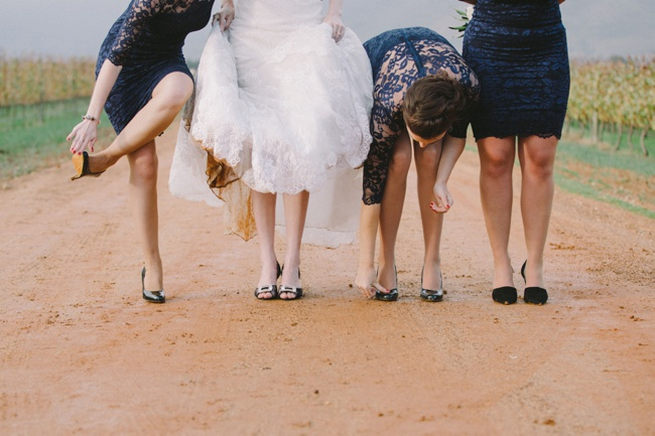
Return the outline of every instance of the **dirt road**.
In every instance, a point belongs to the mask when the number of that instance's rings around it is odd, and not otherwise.
[[[66,164],[7,182],[0,194],[0,362],[0,434],[138,433],[303,434],[551,434],[556,433],[655,434],[655,254],[654,221],[610,206],[558,191],[546,255],[550,298],[547,306],[493,304],[490,296],[491,260],[479,203],[476,154],[466,151],[452,176],[451,188],[457,204],[447,216],[442,255],[447,294],[444,303],[432,304],[419,300],[422,240],[413,182],[410,187],[399,239],[398,260],[401,299],[396,303],[366,301],[352,286],[357,246],[328,249],[306,245],[303,252],[303,277],[308,296],[299,302],[259,302],[251,295],[258,276],[257,244],[224,234],[220,211],[171,197],[166,186],[175,133],[169,130],[160,142],[160,188],[161,242],[169,301],[161,306],[145,303],[140,296],[140,252],[127,202],[126,183],[128,168],[125,160],[99,178],[68,182],[72,168]],[[510,249],[517,272],[525,256],[517,201]]]

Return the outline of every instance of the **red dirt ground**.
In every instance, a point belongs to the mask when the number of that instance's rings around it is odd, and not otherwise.
[[[257,244],[224,234],[220,210],[174,198],[166,190],[175,132],[170,130],[159,142],[161,241],[169,300],[164,306],[148,304],[140,298],[140,252],[127,203],[127,161],[122,161],[98,179],[67,180],[73,168],[67,163],[10,181],[0,193],[0,241],[0,434],[140,433],[303,434],[655,434],[655,300],[653,296],[655,263],[654,220],[557,190],[546,256],[550,301],[544,306],[494,304],[490,297],[491,259],[479,202],[476,154],[465,152],[453,175],[450,187],[457,202],[447,217],[442,254],[447,297],[442,304],[423,303],[418,297],[423,237],[412,183],[397,247],[401,298],[396,304],[365,300],[351,284],[355,273],[357,246],[337,248],[303,247],[303,277],[308,296],[299,302],[259,302],[251,295],[258,276]],[[525,256],[517,197],[510,248],[517,272]]]

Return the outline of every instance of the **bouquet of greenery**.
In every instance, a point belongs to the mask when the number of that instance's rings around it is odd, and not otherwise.
[[[461,22],[459,26],[454,26],[448,28],[459,31],[460,33],[459,37],[462,37],[469,23],[473,16],[474,10],[474,6],[468,6],[465,11],[460,10],[456,10],[457,13]]]

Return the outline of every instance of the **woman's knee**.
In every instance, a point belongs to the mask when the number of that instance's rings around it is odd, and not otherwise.
[[[483,175],[490,177],[502,177],[512,173],[515,158],[514,149],[494,148],[496,149],[481,149],[480,151],[481,171]]]
[[[404,149],[395,150],[390,162],[389,167],[389,173],[401,175],[405,175],[408,173],[411,163],[411,149]]]
[[[552,141],[541,141],[544,143],[533,143],[524,145],[525,169],[530,175],[544,179],[552,177],[555,158],[556,142],[551,144]]]
[[[416,156],[416,166],[418,171],[421,172],[426,171],[432,174],[436,173],[439,160],[441,152],[441,146],[438,147],[434,146],[430,146],[419,151]]]
[[[151,151],[149,150],[141,152],[137,151],[131,160],[131,179],[135,182],[142,184],[156,183],[158,168],[158,159],[153,146]]]

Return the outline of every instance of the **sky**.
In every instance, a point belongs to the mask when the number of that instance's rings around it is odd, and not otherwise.
[[[95,57],[99,47],[110,26],[129,4],[129,0],[0,0],[0,53],[10,56],[29,55],[60,57],[76,56]],[[567,29],[570,57],[575,58],[587,58],[602,59],[614,56],[655,55],[655,0],[567,0],[561,7],[564,25]],[[447,28],[457,24],[456,9],[464,9],[466,4],[456,0],[344,0],[344,22],[356,32],[363,41],[380,32],[394,28],[419,25],[433,28],[451,41],[458,48],[462,47],[457,32]],[[208,33],[208,29],[190,34],[185,47],[185,54],[188,59],[198,59]],[[219,8],[220,0],[216,0],[215,11]]]

